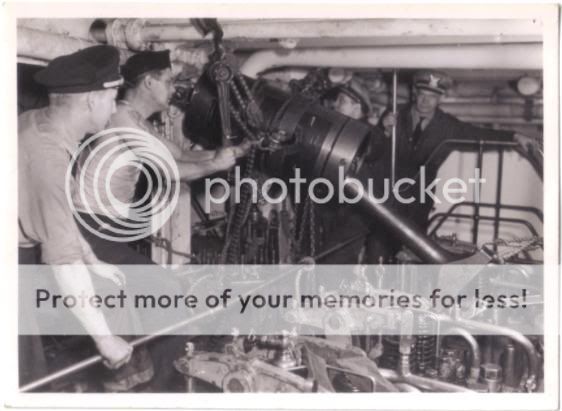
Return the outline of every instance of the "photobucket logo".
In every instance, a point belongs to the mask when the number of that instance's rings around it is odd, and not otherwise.
[[[288,179],[288,183],[292,186],[293,202],[297,204],[301,203],[301,193],[303,187],[307,189],[307,195],[314,203],[325,204],[333,200],[337,192],[337,199],[340,204],[356,204],[365,196],[378,203],[386,203],[392,196],[396,202],[404,204],[432,202],[436,204],[442,204],[441,197],[449,204],[458,204],[466,200],[470,185],[474,185],[473,195],[476,202],[480,201],[480,194],[479,185],[487,181],[481,177],[480,169],[475,168],[473,176],[465,181],[459,178],[450,178],[442,180],[439,177],[427,182],[426,170],[424,166],[420,167],[420,172],[416,179],[408,178],[402,178],[396,181],[392,187],[387,177],[376,183],[379,195],[375,194],[375,183],[376,177],[370,178],[363,182],[355,178],[346,177],[344,167],[340,166],[338,170],[338,180],[335,188],[333,182],[325,178],[314,178],[309,181],[301,176],[300,168],[294,168],[294,176]],[[234,203],[240,203],[242,187],[247,186],[251,191],[251,201],[256,204],[260,196],[268,204],[280,204],[288,197],[289,189],[285,180],[278,178],[267,178],[259,188],[257,180],[247,177],[241,178],[240,168],[235,166],[234,180],[232,187],[224,178],[205,178],[204,207],[205,212],[209,213],[213,204],[223,204],[229,200],[234,193]],[[345,189],[346,186],[354,186],[353,195],[349,196]],[[270,195],[270,191],[275,186],[278,194],[274,197]],[[222,191],[216,190],[216,186],[222,187]],[[436,193],[438,186],[441,192]]]
[[[179,195],[179,184],[173,183],[179,180],[179,172],[173,156],[164,144],[151,134],[135,128],[111,128],[95,134],[87,139],[73,156],[66,173],[65,186],[66,197],[74,215],[80,224],[93,234],[108,240],[120,242],[130,242],[149,236],[163,226],[170,217],[177,204]],[[147,178],[147,190],[143,197],[134,202],[133,196],[138,178],[142,172]],[[81,214],[88,214],[89,218],[83,218]]]

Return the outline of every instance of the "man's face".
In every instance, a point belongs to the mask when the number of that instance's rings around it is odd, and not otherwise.
[[[161,110],[165,110],[168,106],[174,91],[173,77],[171,69],[165,69],[159,75],[151,76],[152,80],[151,85],[151,94],[155,103]]]
[[[416,88],[414,90],[415,108],[419,115],[424,116],[432,116],[439,104],[441,99],[441,95],[428,90]]]
[[[361,104],[344,93],[340,93],[337,98],[335,104],[335,110],[342,114],[343,114],[354,119],[359,119],[363,116]]]
[[[117,95],[117,91],[116,87],[111,89],[91,92],[89,97],[90,101],[90,111],[93,129],[89,131],[94,133],[106,128],[111,116],[116,110],[116,104],[115,100]]]

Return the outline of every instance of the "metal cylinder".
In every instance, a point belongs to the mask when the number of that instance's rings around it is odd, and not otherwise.
[[[504,385],[513,389],[517,387],[518,384],[515,367],[515,357],[516,351],[514,345],[510,343],[505,345],[504,351],[504,355],[502,363],[503,368],[504,372]]]
[[[339,190],[340,175],[344,177],[356,177],[360,180],[373,177],[366,174],[361,175],[362,154],[365,153],[369,140],[383,138],[382,131],[329,109],[312,100],[299,95],[293,95],[261,81],[257,81],[252,86],[253,97],[261,109],[266,130],[283,130],[287,136],[291,136],[293,143],[286,148],[264,156],[258,162],[263,170],[270,175],[292,177],[294,168],[299,166],[308,178],[326,178],[335,185],[335,190]],[[364,189],[361,196],[355,184],[348,184],[343,188],[349,198],[360,197],[359,204],[360,208],[369,215],[375,218],[424,262],[435,264],[443,264],[453,260],[454,256],[442,249],[419,228],[386,205],[378,202],[368,195],[368,190]],[[191,100],[186,108],[185,123],[186,134],[192,136],[205,136],[206,141],[197,141],[205,146],[219,144],[220,138],[217,103],[212,83],[204,75],[195,88]]]

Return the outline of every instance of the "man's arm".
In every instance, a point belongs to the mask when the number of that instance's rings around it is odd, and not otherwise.
[[[172,141],[162,138],[158,138],[166,147],[170,152],[175,160],[181,162],[188,162],[192,163],[195,162],[199,163],[214,160],[219,156],[221,150],[231,150],[235,157],[238,158],[246,154],[251,145],[248,141],[245,141],[239,145],[226,148],[220,148],[216,150],[183,150],[179,145]]]
[[[133,350],[132,346],[121,338],[112,334],[107,324],[103,313],[97,308],[86,305],[83,308],[79,303],[71,310],[87,332],[93,339],[98,350],[104,359],[104,364],[109,368],[114,369],[118,368],[126,363],[130,360]],[[93,296],[95,293],[91,278],[87,268],[82,261],[75,261],[75,263],[56,266],[53,266],[56,281],[60,289],[63,294]]]
[[[236,161],[236,157],[233,150],[229,148],[218,150],[213,158],[209,160],[197,162],[177,162],[180,179],[183,181],[190,182],[215,173],[221,171],[227,170],[235,165]]]
[[[543,153],[538,140],[517,132],[480,127],[459,120],[452,116],[448,116],[453,119],[455,137],[470,140],[478,139],[491,142],[496,142],[514,143],[513,148],[524,157],[528,159],[539,174],[542,175]]]
[[[460,120],[455,117],[445,113],[445,115],[452,129],[454,138],[465,140],[475,140],[507,142],[515,142],[514,138],[515,132],[504,130],[499,130],[483,127],[479,127],[469,123]]]
[[[63,158],[56,157],[63,154],[54,151],[51,155],[52,164],[37,161],[32,164],[33,172],[32,188],[35,196],[32,207],[32,216],[35,226],[36,240],[41,243],[42,257],[44,263],[52,266],[55,273],[55,278],[62,292],[77,295],[82,292],[88,295],[94,295],[94,290],[86,260],[95,257],[89,246],[81,236],[66,198],[65,187],[66,165]],[[119,337],[112,335],[102,312],[95,307],[73,309],[73,313],[86,330],[93,338],[100,353],[104,357],[106,366],[113,368],[117,368],[129,360],[132,347]],[[93,267],[93,271],[113,272],[113,266],[101,264]]]

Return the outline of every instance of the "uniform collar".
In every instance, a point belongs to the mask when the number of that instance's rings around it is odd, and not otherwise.
[[[411,113],[412,123],[412,127],[416,127],[421,116],[420,115],[416,110],[414,105],[413,104],[410,111]],[[435,109],[431,116],[424,116],[424,120],[422,124],[422,129],[425,129],[434,117],[438,109],[438,108]]]

